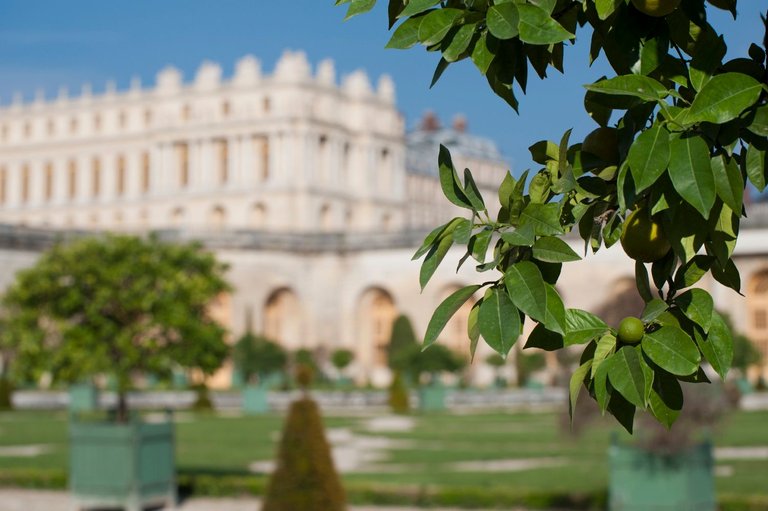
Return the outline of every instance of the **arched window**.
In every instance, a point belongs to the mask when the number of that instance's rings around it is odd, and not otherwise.
[[[53,170],[53,164],[49,162],[44,165],[44,196],[46,201],[50,201],[53,196],[54,179]]]
[[[270,157],[269,139],[265,136],[254,136],[252,140],[253,155],[256,169],[254,169],[260,183],[267,181],[269,177],[270,167],[269,163]]]
[[[92,161],[91,171],[92,177],[92,193],[93,197],[98,197],[100,193],[101,185],[101,163],[98,157],[94,157]]]
[[[266,300],[264,308],[264,333],[267,337],[275,340],[285,347],[290,349],[294,349],[307,345],[303,336],[303,314],[299,299],[295,292],[288,288],[281,288],[272,292]]]
[[[185,213],[184,208],[180,207],[176,207],[171,212],[170,219],[172,227],[179,227],[183,222]]]
[[[6,167],[2,166],[4,167],[0,167],[0,203],[5,204],[6,200],[7,172]]]
[[[121,155],[117,158],[116,181],[116,196],[122,196],[125,192],[126,168],[125,157]]]
[[[227,182],[229,177],[229,151],[228,142],[225,140],[221,140],[217,142],[218,153],[219,177],[219,182],[223,184]]]
[[[184,142],[176,145],[177,149],[179,180],[179,185],[182,187],[186,187],[189,183],[189,165],[188,146]]]
[[[387,349],[390,341],[392,325],[397,315],[397,311],[394,300],[389,292],[381,288],[375,287],[365,291],[360,299],[358,332],[360,341],[359,348],[359,360],[365,365],[383,367],[387,366]]]
[[[209,219],[209,224],[212,228],[216,229],[220,229],[225,227],[226,221],[226,212],[223,206],[214,206],[211,211]]]
[[[267,210],[265,205],[261,203],[257,203],[251,207],[249,224],[252,228],[257,229],[262,229],[266,226],[267,222]]]
[[[768,364],[768,270],[763,270],[751,278],[747,294],[748,308],[747,334],[762,354],[762,359],[764,364]]]
[[[28,202],[30,197],[30,170],[28,165],[24,164],[21,171],[21,196],[22,202]]]
[[[325,232],[330,231],[334,228],[333,223],[332,210],[330,204],[323,204],[320,208],[318,217],[320,230]]]
[[[144,152],[142,155],[142,164],[141,183],[141,187],[142,193],[147,193],[150,189],[150,157],[148,152]]]
[[[68,166],[68,184],[67,188],[68,192],[68,197],[71,199],[75,199],[77,192],[77,166],[75,160],[70,160]]]

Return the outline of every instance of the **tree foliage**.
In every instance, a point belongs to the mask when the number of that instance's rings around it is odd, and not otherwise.
[[[394,370],[403,370],[398,365],[403,359],[401,353],[410,349],[419,343],[409,318],[403,314],[399,314],[393,323],[389,343],[387,346],[387,362],[389,367]]]
[[[557,141],[539,141],[529,147],[536,170],[515,178],[507,173],[499,187],[500,213],[492,219],[469,169],[459,175],[447,148],[441,147],[438,160],[440,182],[446,199],[467,211],[467,217],[457,217],[431,231],[413,258],[424,258],[419,281],[423,289],[453,244],[468,247],[462,263],[474,258],[477,271],[489,275],[482,284],[461,288],[438,306],[427,329],[424,345],[432,345],[452,315],[471,297],[482,292],[469,317],[468,334],[473,352],[480,338],[504,356],[517,341],[527,320],[536,324],[526,346],[552,350],[584,344],[583,354],[569,386],[572,407],[582,387],[631,432],[636,408],[648,409],[662,424],[671,425],[683,405],[679,381],[705,381],[700,365],[707,362],[724,378],[732,363],[732,339],[708,292],[693,286],[708,272],[719,283],[740,292],[740,277],[732,258],[741,219],[746,213],[743,197],[747,182],[762,192],[767,184],[768,116],[765,43],[751,45],[748,54],[726,61],[726,41],[707,20],[708,9],[724,8],[737,17],[737,0],[681,0],[659,0],[673,8],[663,17],[643,13],[629,0],[388,0],[389,29],[396,27],[387,47],[405,49],[419,44],[440,55],[433,84],[448,66],[463,59],[472,61],[496,94],[517,111],[519,93],[526,90],[531,70],[543,80],[551,68],[564,73],[565,46],[587,32],[591,62],[603,55],[615,73],[587,85],[583,105],[598,127],[581,143],[572,143],[569,130]],[[574,232],[583,239],[586,252],[612,246],[626,233],[627,218],[638,210],[656,247],[659,235],[672,247],[664,256],[647,265],[636,255],[636,286],[646,305],[641,317],[646,332],[638,346],[622,345],[613,326],[588,311],[566,308],[555,288],[563,264],[580,258],[561,237]],[[349,6],[347,17],[372,9],[376,0],[336,0]],[[642,246],[644,240],[630,239],[627,245]]]
[[[213,300],[229,288],[223,277],[226,267],[196,244],[174,245],[164,243],[153,237],[110,236],[80,239],[68,244],[57,245],[44,253],[33,267],[20,271],[4,298],[10,341],[15,347],[14,365],[18,372],[37,378],[46,371],[55,381],[74,382],[99,374],[113,375],[120,396],[121,416],[125,416],[124,399],[134,374],[147,373],[169,378],[176,367],[195,368],[208,375],[219,367],[228,354],[224,329],[210,317],[208,310]]]
[[[256,378],[263,380],[271,375],[285,370],[288,358],[287,353],[279,344],[263,336],[256,335],[251,332],[246,332],[234,346],[233,355],[233,362],[245,381],[249,382]]]

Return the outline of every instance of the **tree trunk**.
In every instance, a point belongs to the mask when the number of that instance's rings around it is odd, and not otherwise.
[[[117,402],[116,419],[117,423],[124,423],[128,422],[129,417],[127,403],[127,398],[125,390],[118,390]]]

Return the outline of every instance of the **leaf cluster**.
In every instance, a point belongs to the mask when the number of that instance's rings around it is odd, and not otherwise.
[[[260,381],[268,378],[271,374],[278,373],[285,370],[288,359],[287,353],[279,344],[263,336],[258,336],[248,331],[235,344],[233,352],[233,361],[245,381],[250,381],[256,376]]]
[[[467,326],[473,356],[480,338],[504,357],[521,335],[526,320],[536,324],[526,346],[552,350],[584,344],[582,360],[571,381],[572,404],[582,386],[630,431],[636,407],[648,409],[662,423],[670,427],[683,405],[679,381],[706,381],[700,364],[708,363],[724,378],[734,358],[732,339],[708,292],[694,287],[706,274],[739,293],[741,279],[732,258],[744,209],[744,190],[748,183],[763,192],[767,180],[768,94],[765,45],[753,44],[745,56],[725,61],[727,42],[707,20],[708,8],[724,8],[736,16],[736,1],[682,0],[678,8],[664,17],[646,16],[628,0],[388,0],[389,27],[395,29],[388,47],[405,49],[419,44],[440,56],[433,83],[450,63],[469,58],[486,78],[491,90],[517,111],[517,89],[525,93],[529,68],[544,80],[550,67],[564,71],[564,44],[575,39],[580,28],[590,27],[590,61],[604,55],[615,74],[587,85],[583,106],[598,126],[582,143],[570,143],[570,130],[557,142],[539,141],[529,148],[538,170],[519,176],[505,175],[498,192],[499,214],[492,219],[469,169],[457,173],[447,147],[441,147],[438,159],[440,184],[447,200],[469,212],[432,230],[413,258],[424,257],[419,278],[422,290],[454,244],[467,247],[458,267],[473,258],[478,272],[490,275],[484,282],[458,289],[438,306],[427,328],[423,346],[433,345],[451,316],[467,301],[474,300]],[[623,345],[612,327],[588,311],[566,309],[555,287],[564,264],[581,258],[562,237],[576,232],[584,240],[585,252],[612,246],[620,240],[628,215],[640,209],[659,222],[672,250],[648,266],[638,261],[635,266],[637,290],[645,302],[644,335],[639,345]],[[348,17],[371,9],[374,0],[338,0],[336,4],[349,4]]]
[[[55,381],[72,382],[97,374],[115,375],[119,391],[127,390],[133,373],[149,373],[168,378],[176,367],[197,368],[207,375],[216,370],[228,355],[228,347],[224,340],[225,330],[209,316],[208,311],[213,299],[230,289],[224,278],[225,266],[196,244],[174,245],[164,243],[153,237],[145,239],[129,236],[108,235],[103,237],[83,238],[70,243],[57,245],[43,254],[33,267],[20,271],[3,299],[7,328],[4,334],[14,349],[16,371],[35,380],[44,372],[49,372]]]

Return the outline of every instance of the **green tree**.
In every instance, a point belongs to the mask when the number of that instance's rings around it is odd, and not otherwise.
[[[467,361],[459,355],[442,345],[436,345],[429,350],[423,351],[419,345],[415,344],[399,352],[395,361],[398,370],[409,376],[411,380],[418,383],[423,375],[429,375],[432,377],[444,372],[455,373],[460,371],[466,367]]]
[[[406,315],[402,314],[397,317],[393,323],[390,337],[390,341],[387,347],[387,356],[388,366],[394,370],[402,370],[403,368],[397,365],[402,358],[401,353],[410,349],[414,346],[418,345],[418,341],[410,320]]]
[[[767,182],[768,118],[765,42],[752,45],[745,56],[726,61],[726,41],[706,19],[709,8],[726,9],[736,18],[736,0],[659,0],[658,10],[634,0],[388,0],[389,27],[395,29],[387,47],[405,49],[419,44],[440,55],[432,83],[453,63],[469,59],[487,80],[491,90],[517,111],[519,91],[525,92],[531,70],[543,80],[551,68],[564,73],[565,47],[588,25],[590,62],[604,56],[614,73],[587,86],[583,105],[598,127],[581,143],[571,143],[569,130],[557,142],[539,141],[529,147],[536,169],[517,178],[508,173],[499,186],[500,213],[492,219],[469,169],[460,179],[446,147],[441,147],[438,162],[440,180],[446,199],[467,211],[467,217],[457,217],[431,231],[414,257],[424,257],[419,280],[423,289],[453,244],[468,246],[466,258],[476,259],[478,272],[493,272],[480,283],[459,289],[438,306],[428,326],[423,345],[433,345],[449,319],[470,297],[482,292],[469,317],[468,334],[473,352],[480,338],[504,356],[520,337],[525,320],[537,323],[526,345],[552,350],[584,344],[580,365],[571,378],[570,399],[572,407],[582,387],[631,432],[636,408],[647,409],[662,423],[670,427],[683,405],[679,381],[702,381],[701,363],[708,361],[723,378],[732,364],[732,338],[707,291],[691,287],[707,273],[722,284],[739,292],[739,273],[731,257],[745,210],[743,196],[747,181],[762,192]],[[592,252],[619,242],[635,264],[637,289],[646,304],[641,316],[645,332],[637,346],[617,343],[615,328],[587,310],[566,309],[555,287],[563,264],[580,258],[561,237],[576,232]],[[337,0],[336,4],[348,4],[347,18],[372,9],[377,0]]]
[[[213,299],[230,288],[224,279],[225,266],[196,244],[170,245],[152,237],[145,239],[129,236],[110,235],[80,239],[70,243],[57,245],[43,253],[35,265],[19,273],[3,299],[16,356],[17,371],[36,379],[44,372],[50,373],[54,381],[74,382],[99,374],[112,375],[116,381],[118,396],[118,420],[127,420],[126,394],[136,373],[149,373],[168,378],[174,367],[196,368],[204,374],[212,374],[228,355],[228,347],[224,340],[225,330],[209,316],[208,309]]]
[[[233,359],[235,366],[242,376],[244,381],[253,383],[256,379],[260,382],[272,374],[278,373],[285,370],[287,363],[287,353],[279,344],[263,336],[258,336],[249,331],[244,334],[234,346]]]
[[[741,370],[742,375],[746,375],[747,369],[751,366],[760,363],[762,359],[762,355],[753,342],[749,338],[735,330],[733,324],[731,317],[725,313],[721,313],[728,329],[732,332],[734,349],[732,367]]]
[[[351,364],[354,359],[354,354],[351,350],[345,349],[337,349],[332,352],[331,356],[331,360],[332,364],[336,369],[339,373],[343,373],[344,370]]]

